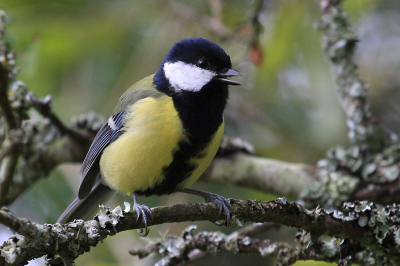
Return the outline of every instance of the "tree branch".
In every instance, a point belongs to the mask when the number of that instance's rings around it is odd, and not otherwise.
[[[399,231],[397,214],[400,210],[398,206],[389,206],[380,211],[374,205],[363,202],[357,202],[345,205],[347,215],[338,211],[327,211],[318,207],[310,211],[298,204],[287,202],[283,197],[275,201],[265,202],[254,200],[244,200],[230,199],[236,219],[242,222],[271,222],[304,229],[310,232],[315,242],[321,235],[325,235],[349,239],[363,247],[368,248],[396,263],[400,260],[400,253],[398,237]],[[13,258],[19,262],[50,254],[49,261],[53,266],[61,263],[61,257],[64,261],[71,262],[102,240],[108,236],[114,235],[119,232],[144,227],[143,221],[136,222],[137,217],[136,213],[125,213],[118,207],[112,211],[102,206],[98,217],[93,220],[85,222],[79,220],[63,225],[58,224],[52,225],[40,225],[14,216],[4,208],[0,212],[0,223],[7,225],[26,238],[22,241],[13,239],[3,244],[2,249],[10,252],[1,256],[10,265],[17,265]],[[190,221],[215,221],[225,218],[223,214],[219,217],[219,209],[213,203],[203,203],[201,204],[182,204],[151,208],[155,219],[149,225],[166,223]]]
[[[31,117],[24,122],[24,155],[15,172],[13,182],[5,202],[6,205],[10,204],[22,193],[40,178],[46,177],[54,168],[63,163],[68,162],[82,162],[91,142],[104,120],[94,113],[84,114],[76,118],[71,127],[71,131],[78,132],[83,137],[79,140],[72,138],[68,133],[61,136],[59,131],[52,123],[49,119],[41,117],[33,112]]]
[[[279,265],[291,265],[297,261],[308,260],[331,262],[346,262],[349,258],[345,252],[343,243],[339,244],[338,239],[333,238],[329,241],[319,241],[313,244],[308,233],[304,233],[299,236],[299,241],[302,246],[279,242],[273,242],[269,239],[261,240],[263,239],[251,238],[249,234],[243,233],[237,234],[238,231],[243,231],[252,234],[264,226],[263,230],[272,228],[270,224],[257,224],[256,226],[252,225],[243,228],[229,235],[219,232],[200,232],[194,235],[193,232],[196,226],[191,226],[184,230],[181,237],[170,235],[168,237],[157,239],[152,239],[151,244],[144,248],[131,250],[129,254],[143,258],[156,253],[162,258],[155,265],[182,265],[212,255],[217,255],[223,252],[229,252],[235,254],[258,254],[264,257],[270,257],[277,258]],[[351,257],[351,263],[365,264],[371,257],[366,258],[364,250],[357,252],[358,256]],[[343,241],[347,244],[349,241]]]
[[[162,259],[156,265],[179,265],[196,260],[207,255],[215,255],[224,252],[230,252],[236,254],[259,254],[266,256],[278,257],[283,253],[300,253],[301,249],[291,247],[285,243],[273,242],[269,240],[252,239],[247,236],[240,236],[236,237],[231,235],[227,235],[221,232],[200,232],[195,235],[192,233],[196,226],[191,226],[183,231],[182,237],[169,236],[167,239],[158,241],[145,249],[131,250],[129,254],[139,256],[139,258],[143,258],[153,253],[162,255]]]
[[[51,108],[51,98],[48,94],[44,99],[38,99],[33,93],[29,93],[28,98],[31,103],[36,110],[44,117],[49,119],[52,125],[54,125],[62,135],[66,135],[75,141],[79,143],[83,143],[87,142],[87,138],[79,132],[75,131],[71,128],[67,127],[53,112]]]
[[[10,70],[13,69],[15,61],[12,59],[13,55],[8,53],[8,49],[4,41],[5,29],[5,15],[4,11],[0,11],[0,107],[5,119],[7,132],[9,132],[17,127],[17,122],[13,114],[11,106],[8,100],[8,91],[10,76]]]
[[[229,38],[231,34],[227,28],[223,25],[221,21],[215,18],[206,16],[206,15],[199,13],[187,6],[181,3],[179,3],[173,0],[169,0],[170,6],[174,12],[183,17],[189,20],[195,21],[197,22],[218,36],[223,39]]]
[[[13,113],[8,96],[8,91],[10,82],[17,71],[18,71],[15,66],[14,54],[10,53],[4,41],[5,27],[5,13],[0,10],[0,109],[5,122],[5,131],[6,135],[1,147],[3,151],[0,162],[0,206],[5,205],[11,182],[13,178],[14,172],[18,159],[20,153],[19,144],[14,135],[18,136],[23,133],[18,130],[20,125]]]
[[[294,199],[298,199],[311,184],[319,179],[320,168],[303,164],[297,164],[285,162],[277,160],[259,157],[241,152],[238,152],[231,155],[217,156],[202,177],[202,180],[215,182],[226,185],[231,184],[254,189],[267,193],[273,193],[277,195],[282,195]]]
[[[322,17],[319,26],[324,34],[323,48],[326,55],[330,61],[330,65],[338,87],[338,95],[343,108],[347,116],[348,135],[350,140],[353,144],[364,144],[368,145],[370,149],[375,150],[397,142],[398,140],[397,136],[383,128],[377,122],[373,120],[366,97],[368,87],[360,77],[357,71],[357,66],[353,60],[355,45],[358,40],[357,35],[348,28],[347,15],[341,10],[341,0],[321,0]]]
[[[313,205],[332,206],[339,206],[343,202],[358,199],[366,199],[385,204],[392,202],[399,202],[399,184],[400,163],[398,159],[400,155],[398,136],[384,128],[373,119],[367,101],[368,86],[360,77],[357,71],[357,66],[353,61],[355,45],[359,38],[349,29],[346,14],[341,10],[341,0],[321,0],[322,17],[319,26],[323,33],[323,49],[330,62],[332,73],[338,86],[338,93],[340,102],[347,116],[348,134],[352,145],[348,147],[339,147],[328,150],[327,158],[317,162],[320,169],[321,177],[318,183],[314,183],[306,192],[304,198]],[[325,172],[325,176],[321,173]]]

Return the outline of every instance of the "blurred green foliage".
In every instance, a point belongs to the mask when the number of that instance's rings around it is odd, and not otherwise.
[[[0,6],[8,15],[6,38],[17,54],[18,64],[22,71],[18,77],[39,96],[52,95],[54,111],[67,123],[72,116],[93,110],[107,117],[111,112],[118,98],[130,85],[155,71],[174,42],[187,37],[198,36],[205,37],[220,44],[231,56],[235,69],[243,74],[243,86],[231,89],[231,97],[226,114],[227,134],[241,137],[253,143],[259,155],[290,161],[315,164],[318,159],[322,158],[329,147],[347,143],[345,118],[335,95],[335,85],[331,77],[328,64],[321,50],[321,33],[314,29],[320,15],[318,2],[297,0],[268,1],[265,10],[261,13],[260,20],[264,28],[260,38],[263,60],[257,68],[248,59],[250,18],[256,5],[252,0],[208,1],[174,1],[180,5],[184,5],[201,15],[219,17],[228,29],[237,34],[236,38],[224,40],[198,22],[178,14],[169,1],[154,0],[144,1],[111,0],[83,1],[57,0],[2,0]],[[11,207],[20,216],[28,217],[39,222],[54,222],[56,218],[75,195],[79,179],[77,167],[65,166],[48,179],[38,182]],[[106,240],[104,244],[79,259],[78,265],[130,265],[134,259],[126,253],[132,245],[144,245],[135,232],[127,232]],[[385,1],[371,0],[353,0],[343,2],[356,31],[362,28],[372,14],[376,15],[385,8]],[[229,197],[269,199],[277,195],[266,195],[238,188],[194,184]],[[149,206],[186,201],[186,196],[167,197],[143,199]],[[158,231],[170,230],[176,234],[187,224],[179,225],[166,225],[152,228],[152,237],[158,236]],[[270,238],[293,242],[293,233],[282,232],[265,234]],[[254,264],[269,265],[264,258],[252,256],[248,259]],[[236,256],[222,256],[231,265],[239,265]],[[214,226],[207,223],[200,223],[199,230],[217,230]],[[322,263],[300,262],[295,265],[326,265]],[[358,54],[360,62],[368,55]],[[152,260],[145,260],[142,265],[147,265]],[[369,65],[360,67],[361,73]],[[116,204],[121,204],[124,199],[118,199]],[[214,257],[210,264],[219,262]],[[377,113],[384,119],[385,113]],[[220,229],[229,232],[233,229]],[[373,93],[379,99],[379,93]],[[218,3],[223,3],[220,10]]]

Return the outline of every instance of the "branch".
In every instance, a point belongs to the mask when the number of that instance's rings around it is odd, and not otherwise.
[[[71,127],[67,127],[53,112],[50,105],[50,95],[43,99],[38,99],[33,93],[29,91],[23,82],[16,80],[17,69],[14,54],[9,52],[4,40],[5,28],[5,13],[0,10],[0,113],[2,120],[0,124],[0,132],[6,132],[4,139],[0,139],[1,144],[0,159],[0,206],[9,205],[34,182],[41,178],[46,176],[58,165],[65,162],[81,162],[95,134],[102,124],[103,120],[96,115],[90,114],[80,116]],[[38,115],[32,107],[36,108],[42,116]]]
[[[143,258],[153,253],[162,255],[162,259],[155,265],[179,265],[199,259],[207,255],[215,255],[224,252],[230,252],[236,254],[259,254],[266,256],[278,257],[283,253],[300,253],[301,249],[291,247],[285,243],[273,242],[269,240],[252,239],[247,236],[239,236],[227,235],[221,232],[200,232],[195,235],[192,233],[196,226],[191,226],[183,231],[182,237],[170,236],[166,239],[158,241],[145,249],[130,250],[130,254],[139,256],[139,258]]]
[[[10,72],[14,67],[15,62],[13,56],[13,54],[9,54],[8,49],[4,41],[5,29],[5,12],[0,10],[0,107],[5,119],[7,132],[9,132],[17,127],[17,122],[12,112],[11,106],[8,100],[8,90],[10,78]]]
[[[272,193],[278,195],[282,195],[294,199],[298,199],[312,183],[319,179],[320,170],[318,167],[297,163],[299,164],[285,162],[277,160],[259,157],[241,152],[238,152],[234,154],[226,156],[217,156],[202,177],[202,180],[215,182],[226,185],[231,184],[243,187],[255,189],[267,193]]]
[[[338,239],[333,238],[329,241],[319,241],[313,244],[308,233],[299,234],[299,241],[302,246],[279,242],[273,242],[268,239],[263,240],[249,237],[252,236],[245,233],[236,234],[240,231],[248,232],[252,234],[261,228],[265,231],[272,228],[270,224],[258,224],[245,227],[229,235],[219,232],[200,232],[194,235],[193,232],[196,226],[191,226],[184,230],[181,237],[170,235],[166,237],[150,240],[152,244],[142,249],[136,249],[129,251],[130,254],[142,258],[155,254],[162,257],[155,265],[182,265],[212,255],[218,255],[224,252],[229,252],[235,254],[258,254],[264,257],[278,258],[278,265],[291,265],[298,261],[311,260],[329,262],[346,262],[350,260],[353,263],[365,264],[374,255],[365,250],[357,251],[357,256],[351,257],[347,254],[345,248],[349,248],[348,241],[343,241],[340,245]]]
[[[386,130],[373,119],[367,101],[367,96],[368,87],[360,77],[357,71],[357,66],[353,61],[355,44],[358,40],[356,35],[349,28],[346,15],[340,7],[341,0],[321,0],[322,16],[319,27],[324,33],[323,49],[330,62],[332,73],[338,86],[338,93],[340,102],[347,116],[348,134],[352,145],[348,147],[339,147],[328,150],[327,158],[318,162],[321,177],[318,183],[312,184],[304,194],[304,199],[312,205],[331,206],[339,206],[343,202],[353,200],[371,200],[377,203],[386,204],[400,201],[399,192],[400,163],[398,159],[400,155],[400,145],[396,135]]]
[[[9,205],[32,184],[40,178],[46,177],[57,165],[67,162],[81,162],[83,159],[91,142],[99,128],[103,125],[104,119],[94,113],[84,114],[72,119],[72,123],[69,128],[62,124],[50,109],[49,101],[41,99],[37,99],[35,95],[27,89],[24,83],[16,80],[11,88],[9,100],[14,109],[15,114],[23,120],[22,126],[21,130],[13,130],[11,135],[3,143],[0,155],[3,159],[2,168],[10,164],[3,163],[13,154],[12,150],[18,149],[16,159],[19,159],[18,164],[8,168],[13,172],[12,179],[12,185],[9,189],[8,193],[1,194],[2,202],[5,205]],[[47,104],[46,117],[41,116],[36,110],[32,110],[32,106],[39,104]]]
[[[24,121],[24,148],[23,153],[24,155],[15,172],[12,185],[5,201],[5,205],[9,205],[31,185],[39,179],[48,176],[51,171],[60,164],[67,162],[82,162],[92,140],[105,119],[93,113],[84,114],[74,119],[73,123],[70,127],[72,132],[78,132],[82,137],[80,141],[68,134],[63,134],[61,137],[59,130],[52,123],[49,119],[41,117],[36,113],[32,111],[30,119]]]
[[[360,77],[357,71],[357,65],[353,62],[353,58],[356,42],[358,42],[358,38],[355,33],[350,30],[347,21],[347,16],[342,10],[340,4],[341,0],[321,0],[320,2],[323,15],[320,22],[319,27],[324,33],[323,49],[330,62],[332,72],[338,86],[338,93],[341,104],[347,116],[348,135],[350,140],[353,144],[366,144],[373,150],[378,150],[382,147],[395,143],[398,139],[396,135],[388,131],[374,121],[372,117],[366,97],[368,87]]]
[[[263,11],[267,1],[265,0],[259,0],[256,4],[256,6],[252,16],[251,16],[250,20],[253,30],[253,32],[251,36],[250,45],[250,58],[252,63],[257,66],[261,64],[263,60],[263,52],[260,40],[260,35],[264,32],[264,28],[260,20],[261,12]]]
[[[169,0],[170,6],[174,12],[183,17],[189,20],[195,21],[200,24],[204,27],[218,36],[223,39],[229,38],[231,34],[229,31],[221,21],[215,18],[206,16],[206,15],[199,13],[187,6],[174,0]]]
[[[275,201],[265,202],[254,200],[244,200],[230,199],[236,219],[242,222],[271,222],[304,229],[310,232],[315,242],[321,235],[325,235],[349,239],[363,247],[372,249],[379,255],[384,256],[389,260],[398,263],[400,253],[398,237],[399,231],[397,214],[400,210],[398,206],[389,206],[378,212],[376,205],[363,202],[358,202],[345,205],[346,214],[336,211],[327,211],[318,207],[310,211],[298,204],[287,202],[283,197]],[[125,213],[118,207],[110,212],[106,207],[101,207],[99,216],[93,220],[85,222],[78,220],[64,225],[56,224],[39,225],[16,217],[3,208],[0,212],[0,223],[7,225],[25,238],[21,241],[14,238],[3,244],[2,249],[8,251],[2,256],[9,265],[18,265],[25,261],[49,254],[49,263],[53,265],[61,264],[61,260],[71,263],[80,255],[87,251],[108,236],[114,235],[120,232],[144,227],[143,221],[136,222],[137,217],[136,213]],[[155,218],[149,225],[177,222],[198,221],[215,221],[225,218],[223,214],[219,217],[219,209],[213,203],[203,203],[201,204],[182,204],[151,208]]]
[[[44,99],[39,99],[32,93],[27,94],[29,100],[35,109],[44,117],[49,119],[52,125],[54,125],[62,135],[66,135],[71,138],[75,141],[79,143],[85,143],[87,140],[87,138],[79,132],[75,131],[71,128],[67,127],[53,112],[51,108],[51,98],[48,94]]]
[[[18,70],[16,69],[15,64],[14,54],[10,53],[4,41],[5,27],[5,13],[0,10],[0,109],[5,122],[5,132],[6,134],[5,139],[1,146],[3,152],[0,157],[2,157],[0,161],[0,207],[5,204],[8,193],[20,152],[20,146],[19,139],[14,136],[20,136],[22,133],[18,130],[20,125],[13,113],[8,96],[8,91],[10,82]]]

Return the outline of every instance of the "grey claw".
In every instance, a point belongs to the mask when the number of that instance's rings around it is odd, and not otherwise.
[[[134,203],[134,208],[137,214],[137,218],[136,223],[138,223],[141,215],[142,217],[142,221],[144,222],[145,226],[145,231],[143,234],[143,229],[137,229],[138,233],[143,237],[145,237],[147,236],[149,232],[148,225],[148,221],[147,217],[146,212],[150,215],[151,219],[152,222],[153,220],[153,214],[151,210],[148,206]]]
[[[150,217],[152,222],[154,221],[154,219],[153,214],[151,210],[148,206],[144,205],[142,205],[143,209],[148,213]]]
[[[219,209],[218,219],[221,215],[223,211],[226,215],[226,224],[228,227],[231,223],[231,220],[233,211],[231,206],[228,200],[222,196],[210,192],[206,192],[197,190],[187,189],[189,188],[185,188],[180,192],[182,192],[203,197],[204,198],[206,202],[211,202],[215,204]],[[219,225],[223,224],[217,223],[215,224]]]
[[[232,208],[230,204],[227,199],[219,195],[212,193],[210,193],[208,198],[205,200],[208,202],[212,202],[217,205],[218,208],[219,206],[219,215],[220,217],[223,211],[226,215],[226,223],[223,223],[215,222],[215,224],[220,226],[225,224],[225,225],[229,227],[231,223],[232,212]]]

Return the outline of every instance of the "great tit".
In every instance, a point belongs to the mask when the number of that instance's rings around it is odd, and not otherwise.
[[[104,198],[115,190],[133,196],[134,209],[145,224],[145,231],[137,229],[142,236],[148,235],[148,215],[152,219],[152,213],[149,207],[137,203],[137,196],[162,195],[181,192],[202,196],[206,201],[215,203],[227,216],[227,223],[231,222],[232,208],[225,198],[213,193],[194,190],[186,188],[198,179],[212,161],[219,147],[224,129],[223,113],[228,99],[228,85],[240,85],[242,84],[227,77],[242,75],[231,69],[231,59],[220,46],[204,38],[188,38],[178,42],[173,46],[155,74],[147,77],[134,84],[121,96],[112,115],[98,132],[85,158],[80,172],[83,178],[79,188],[78,196],[62,214],[57,222],[63,223],[71,221],[76,218],[86,219]]]

